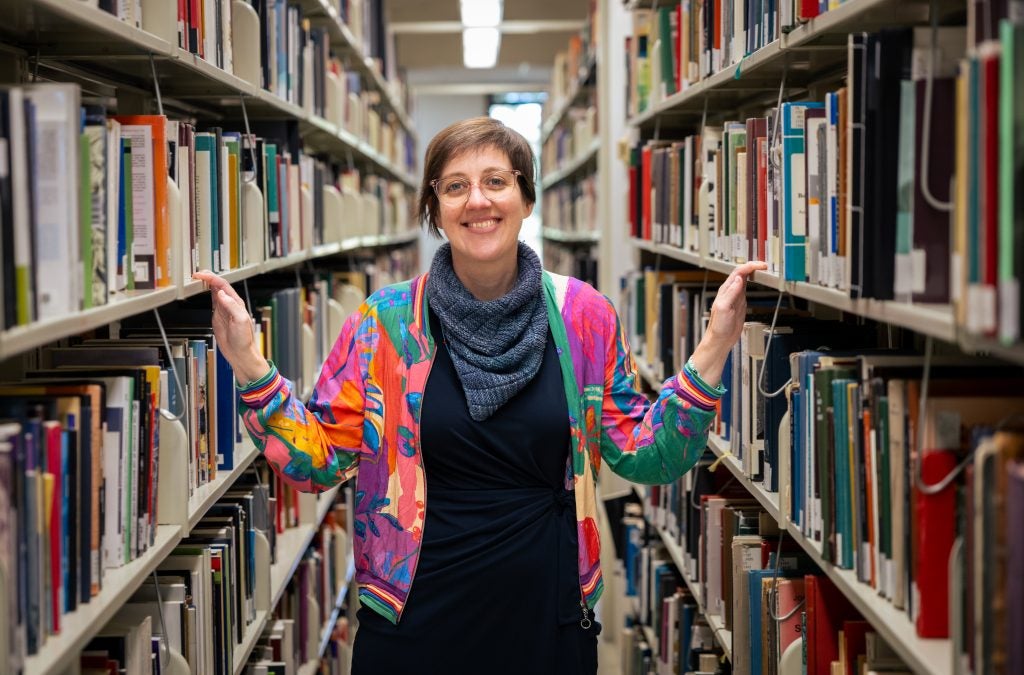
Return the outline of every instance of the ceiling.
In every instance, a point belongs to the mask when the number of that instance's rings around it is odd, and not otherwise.
[[[470,70],[463,67],[459,0],[385,0],[390,29],[394,33],[397,63],[407,74],[408,82],[415,87],[441,93],[447,88],[454,92],[471,88],[498,91],[518,88],[522,85],[546,86],[550,80],[552,63],[557,53],[566,49],[570,37],[579,32],[587,15],[588,0],[504,0],[502,35],[497,67],[493,69]]]

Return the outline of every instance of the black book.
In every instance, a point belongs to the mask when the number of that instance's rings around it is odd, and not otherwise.
[[[2,144],[0,148],[0,166],[5,167],[0,173],[0,262],[0,285],[2,285],[3,328],[12,328],[17,322],[16,274],[14,248],[13,196],[10,169],[13,165],[10,157],[11,147],[10,101],[8,91],[0,90],[0,137]]]

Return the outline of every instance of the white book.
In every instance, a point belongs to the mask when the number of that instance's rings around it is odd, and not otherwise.
[[[203,58],[208,62],[215,65],[219,65],[218,61],[216,33],[215,28],[217,24],[217,3],[212,0],[205,0],[202,4],[204,33],[203,48]]]
[[[107,266],[107,288],[109,295],[125,290],[125,279],[123,275],[118,275],[118,256],[119,208],[122,194],[121,183],[122,140],[120,123],[116,119],[107,118],[107,198],[106,202],[108,230],[106,246]]]
[[[132,249],[134,260],[132,271],[136,288],[154,288],[156,279],[155,209],[154,194],[154,165],[152,128],[148,125],[121,124],[122,137],[130,139],[131,143],[132,213],[133,224],[132,237]]]
[[[24,86],[24,97],[33,105],[35,118],[35,135],[32,145],[32,172],[30,178],[34,187],[34,279],[38,320],[62,318],[80,309],[83,273],[79,245],[79,141],[80,113],[79,88],[74,84],[48,84]]]
[[[233,73],[232,14],[232,0],[221,0],[221,33],[222,55],[222,68],[228,73]]]
[[[213,134],[205,133],[196,133],[195,164],[196,220],[197,269],[213,270],[214,266],[212,246],[212,226],[213,208],[211,191],[212,155],[208,145],[200,150],[200,138],[212,138]]]
[[[809,282],[814,283],[822,283],[822,267],[819,252],[821,245],[821,221],[823,216],[822,201],[822,178],[819,174],[818,154],[824,151],[819,142],[819,130],[827,124],[823,117],[805,117],[806,161],[806,226],[808,241],[806,248],[809,265],[806,266]]]
[[[220,185],[224,187],[218,199],[220,231],[220,244],[219,249],[220,263],[218,271],[225,271],[230,269],[230,260],[231,242],[233,231],[230,215],[230,200],[228,192],[230,188],[229,164],[229,151],[225,143],[219,147],[218,171],[220,175]]]

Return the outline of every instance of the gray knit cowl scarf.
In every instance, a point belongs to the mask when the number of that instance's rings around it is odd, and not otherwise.
[[[526,386],[539,370],[545,350],[548,331],[548,325],[542,289],[542,267],[536,253],[524,243],[518,242],[518,272],[515,286],[505,296],[489,301],[478,300],[466,289],[454,272],[450,244],[444,243],[435,254],[426,286],[428,305],[440,319],[444,340],[463,388],[471,417],[476,421],[484,421]]]

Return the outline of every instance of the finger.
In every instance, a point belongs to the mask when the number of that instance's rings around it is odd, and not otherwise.
[[[236,321],[249,321],[250,317],[243,304],[240,300],[234,298],[223,289],[214,292],[214,296],[219,307],[225,311],[230,319]]]
[[[242,304],[242,299],[228,282],[221,277],[211,272],[205,271],[201,271],[194,274],[193,278],[204,281],[210,289],[215,293],[222,290],[228,293],[234,299]]]
[[[725,281],[720,289],[716,301],[721,299],[723,307],[734,308],[739,300],[744,297],[745,291],[745,280],[743,276],[739,275],[734,276],[730,275],[730,278]]]
[[[749,278],[755,271],[763,271],[767,269],[767,264],[762,261],[750,261],[740,265],[733,270],[733,274],[736,274],[745,278]]]

